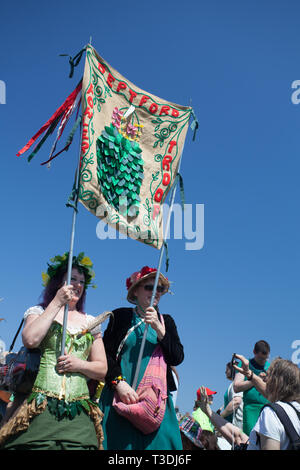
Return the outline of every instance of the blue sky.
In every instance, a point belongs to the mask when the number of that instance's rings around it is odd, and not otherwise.
[[[225,366],[234,351],[250,357],[255,342],[263,338],[271,344],[271,357],[292,358],[292,342],[299,339],[299,198],[300,106],[292,103],[292,81],[300,79],[300,5],[296,0],[280,1],[189,0],[139,1],[106,3],[92,0],[87,3],[53,1],[41,7],[38,1],[29,1],[17,4],[7,3],[1,7],[0,78],[6,85],[6,104],[0,104],[1,170],[0,198],[1,204],[1,264],[0,317],[7,319],[0,323],[0,337],[9,345],[25,310],[37,302],[42,289],[41,273],[50,257],[68,250],[69,246],[72,212],[65,204],[71,190],[77,161],[78,147],[76,140],[70,150],[56,159],[49,170],[39,164],[47,159],[53,139],[49,141],[28,165],[26,156],[17,158],[16,153],[53,113],[75,87],[83,72],[83,60],[70,80],[67,58],[58,56],[63,53],[74,55],[90,40],[98,53],[123,75],[141,88],[175,103],[193,106],[199,121],[197,139],[193,143],[191,129],[187,136],[181,170],[184,179],[186,204],[205,204],[205,241],[202,250],[186,251],[185,240],[169,240],[170,267],[167,275],[173,282],[173,295],[165,296],[161,302],[161,310],[174,316],[185,350],[185,361],[178,369],[181,380],[177,403],[182,411],[191,411],[198,386],[203,384],[218,392],[215,401],[216,407],[222,404],[223,394],[228,384],[224,374]],[[97,219],[80,205],[75,238],[75,252],[83,251],[94,260],[98,289],[88,292],[87,312],[94,315],[126,304],[125,278],[144,265],[157,266],[159,251],[131,240],[99,240],[96,235]]]

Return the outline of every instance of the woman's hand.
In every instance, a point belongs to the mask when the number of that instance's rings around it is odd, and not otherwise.
[[[157,312],[154,307],[148,307],[145,312],[145,317],[144,315],[145,323],[148,324],[157,332],[158,338],[160,340],[164,337],[165,333],[165,327],[159,320]]]
[[[82,360],[73,355],[67,354],[60,356],[57,361],[57,372],[61,374],[66,373],[79,372],[81,367]]]
[[[54,299],[54,302],[60,306],[61,307],[62,307],[72,300],[73,294],[73,286],[71,285],[66,285],[66,284],[60,288],[57,292]]]
[[[130,404],[137,403],[139,399],[139,398],[136,392],[128,383],[124,381],[120,381],[116,386],[115,388],[118,394],[121,401],[126,404]]]

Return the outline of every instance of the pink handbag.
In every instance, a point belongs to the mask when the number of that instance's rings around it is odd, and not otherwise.
[[[136,391],[139,396],[139,401],[134,404],[126,404],[122,402],[116,391],[113,400],[113,406],[117,413],[129,420],[132,424],[144,434],[150,434],[158,429],[163,419],[165,413],[167,396],[167,382],[166,378],[167,370],[167,365],[164,359],[163,352],[159,344],[155,349],[150,359],[142,379]]]

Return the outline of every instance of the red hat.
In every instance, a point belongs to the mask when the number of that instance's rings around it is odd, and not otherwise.
[[[126,286],[128,291],[127,298],[128,301],[135,304],[137,300],[133,294],[134,289],[137,287],[140,282],[149,278],[150,277],[156,277],[157,268],[151,268],[145,265],[140,271],[133,273],[130,277],[126,279]],[[159,278],[165,287],[165,294],[169,290],[170,284],[167,278],[160,272]]]
[[[206,392],[208,396],[213,395],[217,393],[216,391],[213,391],[206,387],[205,388]],[[200,387],[197,391],[197,400],[200,400],[201,398],[201,396]]]

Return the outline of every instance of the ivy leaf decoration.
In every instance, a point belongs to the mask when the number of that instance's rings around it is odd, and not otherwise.
[[[44,394],[40,393],[39,392],[36,396],[36,403],[38,407],[41,405],[46,398],[46,396]]]
[[[117,110],[119,114],[119,120],[109,126],[105,126],[105,129],[97,139],[97,161],[98,165],[97,170],[98,183],[105,198],[109,204],[113,206],[118,213],[132,217],[136,217],[139,212],[141,187],[144,177],[144,173],[142,155],[142,151],[138,143],[134,138],[135,129],[133,125],[128,124],[126,131],[121,132],[120,126],[122,113]],[[127,199],[127,204],[120,204],[120,199]]]

